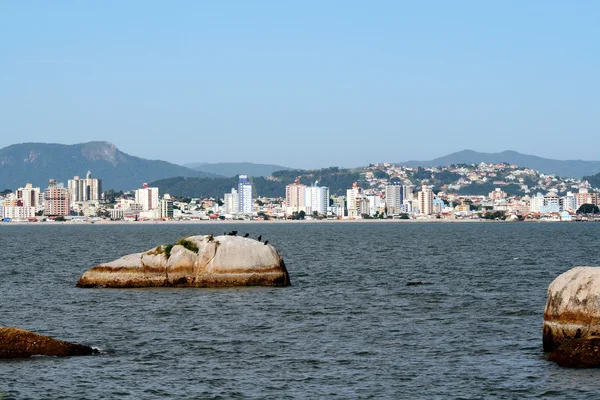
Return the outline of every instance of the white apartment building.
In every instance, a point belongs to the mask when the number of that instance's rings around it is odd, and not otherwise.
[[[140,204],[142,211],[147,211],[156,209],[160,207],[159,198],[159,189],[156,187],[148,187],[148,183],[144,183],[141,189],[137,189],[135,192],[135,203]]]
[[[102,180],[90,177],[92,172],[88,171],[84,179],[80,179],[80,177],[76,176],[71,180],[68,181],[68,189],[72,203],[91,201],[97,201],[101,200],[102,192]]]
[[[376,215],[376,214],[382,206],[382,200],[380,196],[374,193],[370,194],[368,194],[365,196],[368,202],[368,207],[369,209],[368,214],[372,216]]]
[[[348,215],[349,218],[358,218],[360,215],[360,201],[362,197],[362,188],[359,187],[357,182],[355,182],[352,187],[352,188],[347,190],[347,194],[346,199]]]
[[[232,188],[230,193],[225,193],[224,197],[224,201],[223,208],[224,214],[231,214],[239,212],[239,198],[237,190],[234,188]]]
[[[252,204],[253,206],[252,197],[252,185],[248,179],[247,175],[239,175],[238,189],[239,203],[239,212],[246,214],[252,214]]]
[[[329,188],[324,186],[320,187],[316,186],[317,182],[312,186],[304,188],[304,202],[306,210],[305,212],[310,215],[316,212],[320,215],[326,215],[329,205]],[[286,192],[287,195],[287,189]]]
[[[27,183],[24,188],[19,188],[16,193],[16,198],[21,201],[24,207],[34,207],[38,211],[42,209],[43,201],[43,193],[39,187],[34,188],[31,183]]]

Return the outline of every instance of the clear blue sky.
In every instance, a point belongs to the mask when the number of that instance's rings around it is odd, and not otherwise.
[[[600,121],[600,1],[511,1],[353,2],[349,1],[255,2],[188,1],[168,2],[134,1],[0,1],[0,147],[23,142],[50,142],[70,144],[98,140],[110,141],[129,154],[177,163],[235,161],[274,163],[295,167],[354,166],[377,162],[429,159],[467,148],[487,152],[511,150],[559,159],[600,159],[597,149]]]

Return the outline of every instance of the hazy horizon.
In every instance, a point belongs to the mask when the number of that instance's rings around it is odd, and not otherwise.
[[[265,3],[215,4],[186,1],[170,5],[154,2],[120,2],[86,3],[66,1],[49,3],[0,3],[0,35],[11,39],[0,43],[1,127],[0,148],[23,142],[55,142],[67,144],[107,140],[129,155],[178,163],[254,162],[304,168],[333,166],[352,167],[374,163],[432,159],[466,149],[489,153],[507,150],[558,160],[596,160],[596,147],[587,145],[597,134],[600,110],[598,70],[600,63],[596,40],[600,35],[600,4],[590,1],[571,3],[548,1],[489,3],[472,2],[416,4],[384,1],[376,4],[307,2],[300,4]]]

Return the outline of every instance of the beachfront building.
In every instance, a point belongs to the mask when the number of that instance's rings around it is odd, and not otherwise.
[[[566,197],[565,195],[562,199],[561,197],[561,210],[570,211],[575,211],[579,208],[577,206],[577,202],[576,198],[572,192],[567,192]]]
[[[533,196],[530,200],[530,212],[533,213],[540,213],[544,204],[544,195],[538,192],[537,194]]]
[[[347,190],[346,200],[347,204],[348,218],[357,218],[361,215],[361,211],[362,189],[357,182],[354,182],[352,188]]]
[[[156,209],[160,207],[159,198],[159,189],[156,187],[149,187],[147,183],[144,183],[141,189],[135,190],[135,203],[140,204],[142,211],[148,211]]]
[[[16,199],[21,201],[23,207],[34,207],[36,211],[42,210],[43,194],[39,187],[33,187],[31,183],[27,183],[24,187],[18,189],[16,193]]]
[[[404,199],[403,186],[398,183],[394,183],[396,184],[389,185],[385,187],[385,203],[387,210],[387,215],[396,215],[400,214],[400,209]]]
[[[419,213],[423,215],[431,215],[434,213],[433,202],[434,195],[431,187],[427,185],[423,185],[422,190],[418,193]]]
[[[161,200],[160,205],[160,217],[163,219],[173,219],[174,215],[173,208],[173,200],[169,194],[165,194]]]
[[[239,200],[238,191],[234,188],[232,188],[230,193],[225,193],[224,197],[223,212],[225,214],[233,214],[239,212]]]
[[[305,212],[310,215],[316,212],[320,215],[326,215],[328,210],[329,204],[329,188],[324,186],[317,186],[318,182],[316,182],[311,186],[304,188],[304,206],[306,210]],[[286,200],[287,198],[287,186],[286,188]]]
[[[49,185],[46,189],[44,195],[45,206],[43,215],[57,217],[62,216],[68,216],[70,212],[70,197],[67,189],[62,186],[62,184],[58,184],[54,179],[49,179]]]
[[[286,216],[292,215],[294,213],[298,213],[302,211],[306,212],[306,195],[305,193],[306,185],[300,183],[299,177],[298,179],[297,177],[293,184],[286,185],[285,212]]]
[[[239,211],[245,214],[251,214],[252,212],[253,201],[252,200],[252,185],[249,180],[247,175],[239,175],[238,182]]]
[[[68,189],[70,196],[71,202],[75,203],[91,201],[97,201],[101,200],[102,192],[102,179],[92,178],[90,170],[88,171],[84,179],[80,179],[80,177],[76,176],[71,180],[68,181]]]

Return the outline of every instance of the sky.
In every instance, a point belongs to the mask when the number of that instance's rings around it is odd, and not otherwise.
[[[253,2],[163,1],[0,1],[0,148],[25,141],[71,144],[93,141],[110,141],[127,154],[181,164],[196,162],[243,162],[270,163],[299,168],[350,167],[373,163],[431,159],[465,149],[487,152],[510,150],[556,159],[600,159],[597,149],[600,123],[600,1],[395,1],[357,2],[351,1]]]

